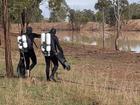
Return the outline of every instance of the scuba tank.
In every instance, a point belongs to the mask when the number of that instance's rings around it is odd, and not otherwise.
[[[47,56],[51,56],[51,34],[49,33],[45,34],[47,33],[42,33],[41,36],[41,49],[44,55]]]
[[[55,51],[54,47],[55,47],[53,39],[53,35],[52,37],[50,33],[45,34],[47,33],[42,33],[41,36],[41,49],[44,55],[48,57],[52,55],[50,54],[54,54],[55,57],[56,55],[56,57],[63,67],[63,68],[68,70],[68,72],[71,68],[70,65],[65,58],[63,54],[63,53]]]
[[[17,37],[18,47],[21,51],[22,47],[23,49],[22,44],[22,38],[23,37],[19,36]]]
[[[27,37],[26,35],[21,35],[23,36],[18,36],[17,38],[18,46],[20,53],[20,58],[17,68],[17,73],[18,77],[20,77],[24,78],[25,76],[25,68],[26,70],[25,63],[24,52],[26,52],[28,48]]]
[[[28,45],[27,36],[25,35],[21,35],[23,36],[19,36],[17,37],[18,47],[19,49],[25,52],[28,50]]]

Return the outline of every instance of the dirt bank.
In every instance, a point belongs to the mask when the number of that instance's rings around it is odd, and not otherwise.
[[[54,27],[59,30],[61,30],[70,31],[71,29],[71,25],[69,23],[65,22],[50,23],[42,21],[43,22],[37,23],[31,23],[31,25],[36,32],[40,32],[45,29],[45,30],[49,30],[50,28]],[[137,20],[132,20],[128,21],[124,26],[123,24],[122,30],[125,31],[140,31],[140,21],[139,19]],[[88,22],[87,24],[83,25],[82,25],[80,30],[83,31],[97,31],[101,30],[102,26],[100,25],[103,25],[96,22]],[[17,24],[12,24],[11,28],[11,32],[19,32],[20,28],[21,27]],[[106,24],[105,26],[105,30],[108,31],[110,31],[111,29],[111,31],[115,28],[109,27],[110,26]]]
[[[91,70],[97,70],[97,72],[104,73],[106,75],[112,76],[113,78],[122,79],[131,80],[135,80],[139,81],[140,79],[140,54],[136,54],[132,52],[123,52],[107,49],[99,49],[95,47],[91,46],[80,46],[65,45],[63,44],[64,49],[66,53],[66,55],[72,56],[78,59],[79,61],[79,62],[85,59],[88,59],[89,61],[88,69]]]

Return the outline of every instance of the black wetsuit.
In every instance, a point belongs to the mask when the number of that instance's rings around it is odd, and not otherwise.
[[[33,45],[34,41],[35,38],[39,38],[42,36],[39,34],[33,33],[29,33],[31,34],[28,34],[28,37],[30,41],[30,43],[28,43],[28,47],[29,47],[27,52],[24,52],[24,55],[26,63],[26,70],[30,70],[30,72],[37,63],[37,59],[34,51]],[[32,62],[31,66],[30,64],[30,57],[32,61]]]
[[[56,36],[53,34],[51,34],[51,46],[52,44],[51,56],[47,57],[48,56],[45,56],[46,68],[46,74],[47,80],[54,79],[52,80],[56,80],[54,78],[54,76],[57,70],[59,65],[58,64],[58,60],[55,54],[58,52],[64,53],[63,52],[63,51],[59,43],[57,36]],[[51,60],[52,62],[54,66],[53,65],[51,76],[50,75],[50,64]]]

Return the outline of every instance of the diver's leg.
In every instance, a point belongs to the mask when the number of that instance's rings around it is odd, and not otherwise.
[[[30,55],[32,62],[32,63],[29,68],[30,72],[32,70],[37,63],[37,59],[33,48],[31,51],[30,49]]]
[[[58,65],[59,67],[58,62],[58,61],[56,57],[55,56],[51,58],[52,61],[54,66],[52,70],[52,72],[50,78],[51,79],[54,81],[56,81],[54,77],[55,74],[58,69]]]
[[[26,76],[29,77],[30,77],[29,65],[30,65],[29,53],[24,53],[24,56],[25,60],[24,58],[25,62],[26,72]]]
[[[50,76],[49,78],[50,70],[50,58],[49,57],[45,57],[46,69],[46,78],[49,82],[50,80]]]

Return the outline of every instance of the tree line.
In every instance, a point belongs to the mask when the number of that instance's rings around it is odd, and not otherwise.
[[[89,22],[89,21],[100,22],[102,21],[102,17],[103,15],[101,10],[101,6],[104,6],[105,17],[105,21],[107,24],[114,25],[116,20],[115,21],[115,17],[113,5],[115,1],[116,0],[103,0],[103,3],[102,0],[98,0],[98,1],[95,5],[95,9],[99,11],[95,12],[94,11],[89,9],[79,10],[75,10],[70,8],[66,2],[66,0],[46,0],[44,1],[48,1],[50,13],[49,22],[58,22],[65,21],[68,17],[70,21],[71,19],[69,18],[73,17],[75,21],[76,22],[81,23],[81,24]],[[20,18],[19,17],[22,10],[22,9],[26,7],[28,12],[26,13],[29,13],[28,16],[29,21],[33,22],[37,22],[43,19],[43,17],[41,14],[42,12],[40,8],[39,7],[40,3],[44,0],[19,0],[8,0],[8,7],[9,15],[11,22],[16,23],[20,22]],[[121,0],[122,3],[121,8],[123,11],[124,17],[122,18],[133,19],[140,19],[140,4],[138,3],[134,3],[130,4],[129,5],[128,0]],[[0,1],[0,16],[2,16],[2,1]],[[2,21],[2,18],[0,18],[0,21]],[[69,16],[72,15],[74,16]],[[101,3],[102,1],[102,5]],[[100,2],[100,6],[99,4]]]
[[[20,23],[21,20],[20,17],[22,10],[26,8],[27,12],[28,21],[35,22],[39,21],[44,18],[43,17],[41,14],[42,12],[39,7],[42,0],[27,0],[29,1],[25,0],[7,0],[8,4],[7,5],[9,17],[10,22],[15,23]],[[2,4],[3,6],[2,1],[2,0],[0,2],[0,17],[2,17],[3,14],[2,11],[3,13]],[[2,20],[2,18],[0,20],[1,22]]]

